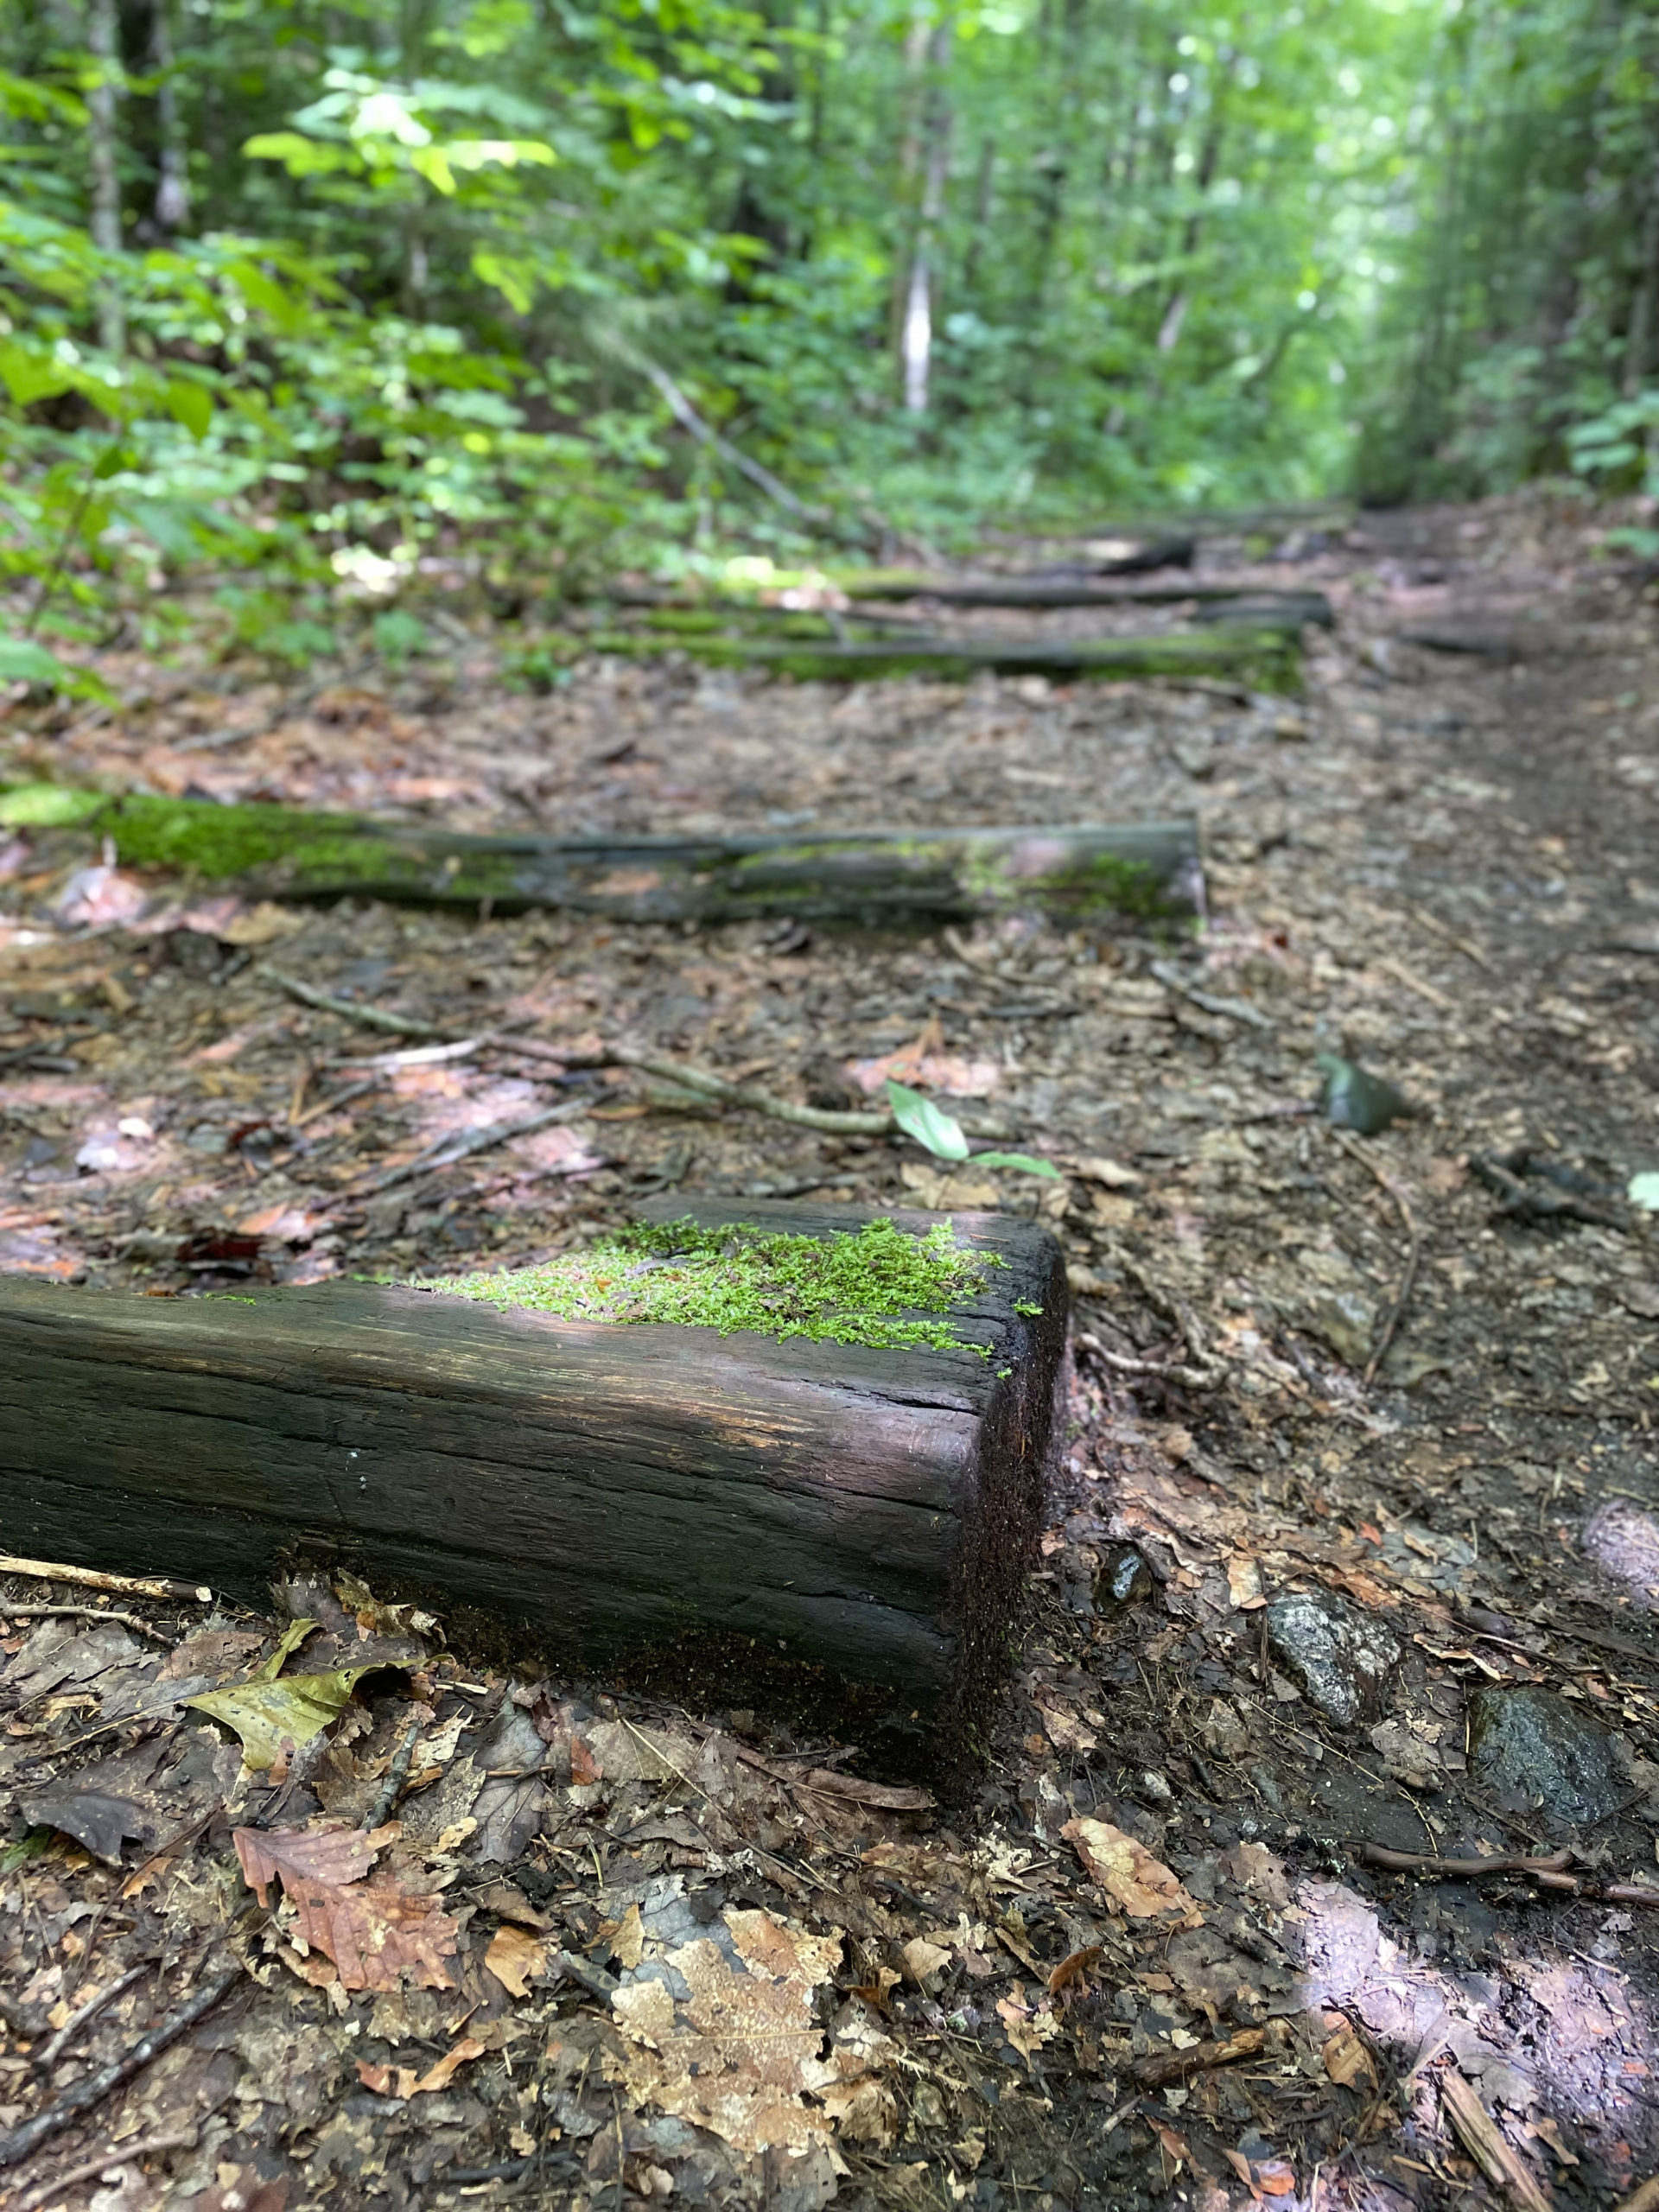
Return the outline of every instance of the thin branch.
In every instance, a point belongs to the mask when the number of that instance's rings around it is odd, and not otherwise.
[[[65,1564],[41,1561],[0,1553],[0,1574],[65,1583],[108,1591],[114,1593],[190,1603],[211,1603],[213,1593],[209,1586],[163,1579],[122,1575]]]
[[[171,1648],[173,1639],[143,1618],[126,1611],[87,1605],[10,1605],[0,1599],[0,1613],[11,1619],[50,1617],[78,1618],[119,1623]]]
[[[83,2003],[56,2031],[41,2050],[35,2063],[41,2071],[48,2071],[65,2048],[71,2043],[82,2026],[114,1998],[149,1970],[150,1961],[142,1961]]]
[[[420,1036],[449,1042],[451,1032],[415,1017],[398,1015],[378,1007],[343,1000],[324,992],[267,963],[260,970],[298,1002],[390,1033]]]
[[[188,2000],[167,2017],[123,2056],[73,2085],[59,2099],[0,2139],[0,2169],[13,2166],[146,2067],[213,2009],[246,1970],[239,1960],[199,1988]]]
[[[1351,1135],[1328,1124],[1331,1136],[1343,1150],[1363,1166],[1389,1196],[1401,1217],[1409,1241],[1408,1254],[1397,1292],[1391,1302],[1361,1377],[1363,1388],[1370,1388],[1389,1351],[1414,1288],[1421,1254],[1421,1236],[1410,1204],[1402,1190]]]
[[[779,505],[804,522],[823,521],[824,512],[809,506],[773,474],[743,452],[706,421],[668,372],[646,357],[636,356],[638,365],[659,392],[677,421],[692,435],[708,446]]]
[[[495,1123],[460,1136],[447,1136],[416,1157],[342,1194],[351,1198],[372,1196],[454,1164],[478,1153],[518,1138],[531,1135],[547,1127],[575,1120],[591,1111],[591,1102],[576,1099],[518,1122]]]

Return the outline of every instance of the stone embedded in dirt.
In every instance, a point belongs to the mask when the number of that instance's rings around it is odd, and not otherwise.
[[[1155,1580],[1143,1555],[1134,1546],[1123,1545],[1104,1553],[1094,1584],[1094,1601],[1097,1609],[1120,1608],[1149,1601],[1154,1594]]]
[[[1537,1686],[1484,1686],[1471,1697],[1468,1708],[1469,1771],[1476,1781],[1504,1796],[1511,1796],[1556,1822],[1574,1825],[1601,1820],[1617,1810],[1622,1797],[1607,1734],[1567,1698]]]
[[[1402,1656],[1400,1643],[1388,1629],[1330,1592],[1293,1592],[1274,1599],[1266,1613],[1268,1642],[1286,1669],[1311,1702],[1341,1726],[1379,1713],[1384,1690]]]
[[[1636,1601],[1649,1611],[1659,1611],[1659,1519],[1631,1500],[1616,1497],[1605,1501],[1590,1516],[1580,1536],[1581,1549],[1605,1572],[1629,1587]]]

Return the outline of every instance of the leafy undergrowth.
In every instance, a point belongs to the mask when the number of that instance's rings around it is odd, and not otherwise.
[[[417,1287],[496,1305],[606,1324],[676,1323],[737,1332],[880,1347],[917,1345],[984,1351],[949,1323],[919,1317],[944,1314],[984,1286],[987,1268],[1005,1262],[961,1247],[948,1223],[916,1235],[884,1220],[827,1239],[738,1227],[705,1230],[689,1219],[662,1225],[641,1224],[535,1268],[442,1277]]]

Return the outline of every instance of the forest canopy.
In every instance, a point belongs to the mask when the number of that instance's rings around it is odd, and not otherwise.
[[[0,413],[8,594],[3,674],[36,674],[117,599],[162,621],[167,585],[207,581],[245,634],[301,660],[315,643],[316,596],[352,578],[389,598],[435,559],[576,590],[628,563],[681,573],[731,560],[955,543],[978,531],[1241,503],[1470,493],[1572,469],[1615,490],[1643,486],[1659,403],[1659,166],[1654,155],[1659,16],[1584,0],[1313,0],[1272,10],[1186,0],[13,0],[0,17]]]

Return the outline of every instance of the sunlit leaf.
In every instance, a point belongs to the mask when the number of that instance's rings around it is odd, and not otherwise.
[[[973,1164],[990,1167],[1003,1167],[1046,1178],[1058,1179],[1058,1172],[1052,1163],[1027,1154],[1014,1152],[988,1151],[970,1155]]]
[[[969,1142],[959,1124],[919,1092],[890,1077],[885,1084],[889,1105],[898,1126],[936,1157],[960,1161],[969,1157]]]
[[[1627,1186],[1627,1195],[1631,1203],[1646,1211],[1659,1212],[1659,1171],[1639,1172],[1631,1177]]]

